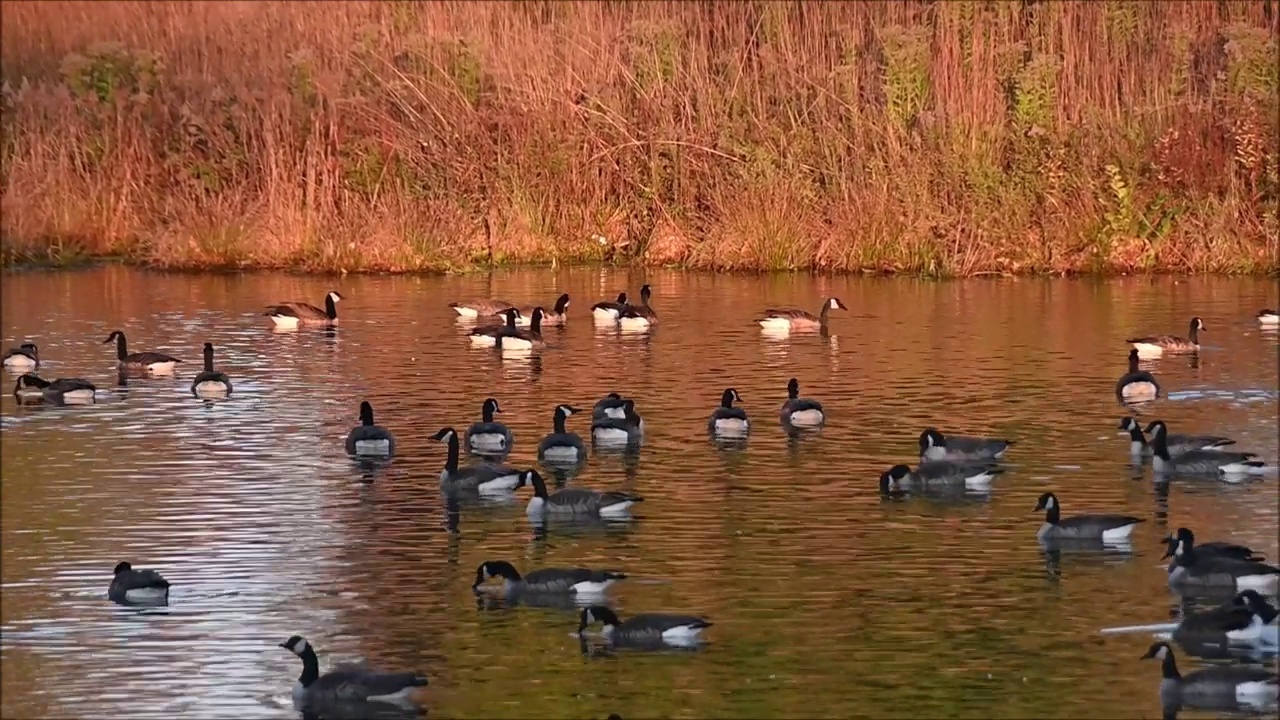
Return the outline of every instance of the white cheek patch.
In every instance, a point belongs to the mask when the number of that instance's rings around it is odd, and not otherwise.
[[[306,640],[301,640],[294,646],[293,652],[297,655],[301,656],[307,651],[309,646]]]

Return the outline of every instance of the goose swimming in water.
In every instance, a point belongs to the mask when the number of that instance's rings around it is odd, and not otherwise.
[[[643,440],[644,430],[644,421],[635,411],[635,403],[631,398],[622,399],[622,418],[613,418],[611,413],[606,417],[602,417],[594,420],[592,426],[592,442],[597,445],[615,446],[624,444],[631,446],[639,444]]]
[[[1256,459],[1256,454],[1232,452],[1218,449],[1204,450],[1189,450],[1174,457],[1169,449],[1167,425],[1157,419],[1148,426],[1152,433],[1152,468],[1156,475],[1165,477],[1178,475],[1185,476],[1199,475],[1226,476],[1260,475],[1265,472],[1264,462]]]
[[[511,431],[505,424],[495,421],[494,414],[502,412],[497,400],[493,398],[487,398],[482,405],[482,416],[480,421],[472,424],[468,429],[465,439],[465,445],[468,451],[480,454],[505,454],[511,450],[513,443],[513,436]]]
[[[747,435],[749,431],[749,424],[746,412],[741,408],[732,406],[735,401],[741,402],[741,398],[735,388],[727,388],[722,394],[720,406],[714,409],[708,420],[708,433],[724,437],[741,437]]]
[[[801,428],[815,428],[821,426],[825,423],[825,415],[822,405],[818,401],[799,397],[799,384],[797,378],[790,378],[787,389],[789,398],[783,403],[780,412],[780,420],[783,426]]]
[[[203,347],[203,371],[194,378],[191,387],[192,394],[198,397],[224,397],[230,394],[232,390],[232,385],[228,377],[224,374],[214,370],[213,363],[214,349],[212,343],[206,342]]]
[[[1117,399],[1123,402],[1145,402],[1157,399],[1161,393],[1161,389],[1155,377],[1151,373],[1139,370],[1139,352],[1135,349],[1131,349],[1128,358],[1128,372],[1117,381],[1115,392]]]
[[[592,306],[592,310],[593,318],[598,321],[609,323],[617,321],[623,311],[627,306],[628,296],[626,292],[621,292],[613,302],[607,301],[599,302]]]
[[[18,378],[14,390],[15,397],[20,403],[49,402],[55,404],[90,404],[96,401],[96,389],[93,384],[83,378],[59,378],[51,382],[43,379],[31,373],[25,373]]]
[[[1001,459],[1006,451],[1015,441],[1005,439],[951,435],[945,436],[935,428],[931,427],[921,432],[918,441],[922,462],[933,461],[977,461]]]
[[[540,307],[536,307],[532,313],[528,329],[519,329],[512,333],[504,333],[497,337],[497,346],[503,350],[529,350],[544,349],[546,345],[541,333],[541,327],[544,310]]]
[[[1115,514],[1086,514],[1065,518],[1061,517],[1059,502],[1054,493],[1044,493],[1040,497],[1033,512],[1046,512],[1045,521],[1037,533],[1037,537],[1042,540],[1100,540],[1106,543],[1118,543],[1127,542],[1134,528],[1145,520],[1131,516]]]
[[[396,443],[395,439],[391,432],[384,428],[375,424],[372,406],[368,401],[362,401],[359,407],[359,416],[361,423],[350,431],[346,439],[345,445],[346,451],[349,455],[367,456],[382,456],[389,457],[394,455]]]
[[[1157,335],[1126,339],[1125,342],[1130,344],[1139,352],[1139,357],[1146,358],[1158,358],[1167,353],[1174,354],[1193,353],[1199,350],[1199,343],[1198,332],[1208,330],[1199,316],[1192,318],[1189,325],[1189,332],[1186,338],[1170,335]]]
[[[1217,588],[1237,590],[1252,589],[1274,594],[1280,586],[1280,569],[1257,561],[1243,560],[1221,555],[1199,553],[1195,546],[1193,533],[1185,528],[1180,528],[1171,547],[1165,553],[1165,559],[1171,555],[1175,558],[1175,566],[1168,574],[1168,585],[1172,588],[1212,589]]]
[[[112,581],[108,590],[108,599],[120,604],[167,604],[169,596],[170,583],[154,570],[138,570],[133,568],[129,562],[120,562],[114,568]]]
[[[172,373],[174,366],[182,361],[161,353],[149,352],[129,353],[125,334],[121,331],[117,330],[112,332],[102,344],[107,344],[115,341],[117,346],[117,355],[119,368],[125,370],[138,370],[156,374],[165,374]]]
[[[803,310],[791,308],[772,308],[766,309],[761,317],[754,321],[765,330],[782,332],[801,331],[816,331],[828,328],[830,311],[834,309],[847,310],[846,306],[838,298],[830,297],[824,301],[818,317]]]
[[[703,617],[688,615],[649,613],[635,615],[623,622],[609,607],[597,605],[582,609],[578,631],[580,636],[590,627],[598,622],[603,626],[603,635],[613,643],[661,643],[680,646],[697,642],[702,631],[712,626],[712,622]]]
[[[431,437],[435,440],[447,442],[448,452],[445,468],[440,474],[442,487],[449,492],[508,493],[521,486],[521,472],[515,468],[505,465],[487,463],[469,467],[459,467],[460,443],[454,428],[444,427]]]
[[[4,353],[2,362],[5,368],[16,372],[34,371],[40,366],[38,348],[34,343],[26,342],[15,348],[11,348]]]
[[[509,595],[520,593],[562,593],[600,595],[615,582],[626,578],[627,574],[618,572],[583,568],[543,568],[522,576],[511,563],[504,561],[485,561],[477,568],[473,591],[479,592],[486,581],[494,577],[503,579],[504,592]]]
[[[651,291],[649,284],[644,284],[640,290],[641,301],[639,305],[626,305],[617,317],[620,328],[637,330],[647,328],[658,323],[658,316],[650,305]]]
[[[303,663],[303,670],[292,691],[292,700],[296,709],[322,709],[327,705],[353,702],[380,703],[408,706],[413,704],[411,697],[416,688],[428,686],[428,679],[414,672],[392,673],[374,672],[348,665],[342,666],[323,675],[319,673],[318,657],[309,642],[300,636],[295,635],[279,645],[299,657]]]
[[[569,515],[592,516],[604,518],[625,518],[634,504],[642,502],[643,498],[633,494],[619,491],[597,491],[585,488],[567,488],[548,494],[544,480],[536,470],[527,470],[520,474],[519,486],[532,485],[534,494],[527,507],[527,515],[537,518],[547,515]]]
[[[1177,456],[1191,451],[1202,450],[1214,450],[1234,445],[1236,441],[1227,437],[1206,435],[1166,434],[1166,445],[1171,456]],[[1152,449],[1140,424],[1135,418],[1127,416],[1120,419],[1119,429],[1130,437],[1130,454],[1134,457],[1151,457]],[[1145,432],[1152,432],[1155,423],[1150,423]]]
[[[1256,561],[1263,561],[1266,557],[1246,546],[1234,543],[1219,541],[1199,542],[1194,540],[1194,534],[1189,529],[1179,528],[1175,533],[1165,536],[1160,542],[1167,547],[1163,558],[1171,558],[1176,550],[1176,543],[1179,535],[1190,537],[1198,554],[1205,555],[1221,556],[1239,560]],[[1167,565],[1167,571],[1172,572],[1176,564],[1176,558]]]
[[[1274,670],[1238,665],[1218,665],[1210,666],[1184,676],[1178,670],[1173,651],[1167,642],[1153,643],[1141,659],[1160,659],[1162,663],[1162,677],[1159,693],[1163,708],[1175,709],[1185,706],[1206,709],[1237,709],[1242,706],[1257,706],[1274,707],[1278,696],[1278,680]]]
[[[558,463],[576,464],[586,458],[586,448],[581,436],[566,430],[566,419],[579,411],[568,404],[561,404],[556,406],[553,416],[553,430],[538,445],[538,460],[553,464]]]
[[[913,471],[909,466],[900,464],[892,467],[881,476],[880,485],[883,492],[886,488],[893,490],[904,484],[924,486],[952,485],[961,486],[970,490],[989,490],[993,478],[1005,471],[998,466],[990,463],[970,463],[939,461],[923,462]]]
[[[275,327],[281,329],[295,329],[301,326],[330,326],[338,323],[336,304],[344,298],[336,291],[329,291],[325,297],[325,306],[323,310],[313,305],[303,302],[288,302],[267,306],[263,314],[271,319]]]
[[[474,328],[469,335],[470,340],[473,345],[485,347],[496,347],[500,337],[513,336],[519,332],[518,323],[520,312],[517,308],[510,308],[499,312],[498,316],[505,318],[505,324],[498,324],[486,325]]]

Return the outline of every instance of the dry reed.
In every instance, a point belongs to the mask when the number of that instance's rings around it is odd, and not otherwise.
[[[1277,268],[1277,6],[1272,2],[664,2],[4,2],[0,7],[3,69],[0,233],[5,261],[61,261],[109,254],[163,267],[283,267],[322,271],[398,271],[458,269],[490,263],[629,261],[718,269],[809,269],[965,275],[989,273],[1181,271],[1260,272]]]

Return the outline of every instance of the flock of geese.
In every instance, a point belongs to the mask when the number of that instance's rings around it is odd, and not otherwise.
[[[1276,651],[1278,610],[1265,597],[1277,595],[1280,572],[1250,548],[1225,541],[1197,542],[1191,529],[1181,528],[1166,538],[1167,585],[1184,592],[1225,592],[1232,597],[1217,607],[1188,615],[1175,625],[1154,626],[1179,643],[1240,644]],[[538,469],[514,467],[501,462],[516,442],[511,429],[494,417],[503,411],[496,400],[488,397],[480,407],[480,418],[461,435],[449,426],[431,436],[448,447],[440,478],[443,491],[453,496],[510,494],[528,486],[532,491],[525,513],[536,523],[552,517],[625,521],[642,497],[628,492],[572,487],[549,491]],[[560,598],[579,609],[578,636],[599,623],[604,638],[613,645],[664,647],[696,645],[712,621],[697,615],[645,613],[621,620],[604,599],[607,588],[628,576],[617,570],[549,567],[522,574],[508,561],[488,560],[478,565],[472,589],[476,594],[496,591],[511,599]],[[919,434],[917,467],[897,463],[879,475],[879,491],[888,501],[939,488],[987,491],[1014,440],[946,434],[931,426]],[[1150,459],[1157,480],[1194,475],[1232,481],[1266,471],[1254,453],[1231,451],[1235,441],[1221,436],[1172,434],[1161,419],[1143,425],[1128,415],[1119,423],[1137,463]],[[417,672],[385,673],[343,664],[321,675],[316,650],[307,639],[295,634],[279,645],[301,659],[303,669],[293,689],[294,707],[311,714],[331,703],[413,704],[413,693],[429,681]],[[1161,638],[1144,657],[1162,660],[1161,698],[1165,707],[1276,702],[1276,673],[1248,666],[1215,666],[1182,676],[1168,642]],[[449,303],[460,320],[476,324],[469,334],[471,344],[520,351],[544,349],[543,326],[566,324],[571,298],[562,293],[547,312],[541,305],[520,306],[496,299]],[[1056,494],[1044,492],[1034,508],[1046,518],[1036,534],[1042,543],[1126,544],[1141,518],[1117,514],[1063,515]],[[95,402],[95,385],[81,378],[41,379],[39,349],[30,341],[4,353],[3,367],[19,375],[13,395],[22,403],[78,404]],[[1155,376],[1139,369],[1139,359],[1197,351],[1204,322],[1198,317],[1191,319],[1188,336],[1156,335],[1130,339],[1129,369],[1114,386],[1117,399],[1129,407],[1154,400],[1164,392]],[[612,392],[593,403],[589,436],[593,447],[635,449],[643,442],[645,425],[634,399]],[[579,467],[589,458],[585,439],[567,428],[569,419],[584,411],[568,403],[553,408],[551,429],[537,444],[537,460],[551,470]],[[155,570],[116,564],[107,597],[120,604],[168,604],[171,584]],[[593,321],[642,332],[658,324],[649,285],[642,286],[638,306],[624,293],[591,306]],[[359,405],[359,423],[345,438],[345,452],[358,459],[389,459],[398,452],[395,434],[375,422],[373,407],[366,400]],[[280,330],[336,326],[339,292],[330,291],[322,308],[301,301],[271,305],[263,313]],[[769,308],[754,321],[767,332],[827,332],[830,311],[847,309],[838,298],[825,298],[817,315],[793,308]],[[706,431],[717,440],[745,439],[752,426],[735,388],[727,388],[708,415]],[[798,380],[791,378],[776,418],[789,433],[820,429],[827,419],[820,401],[800,397]],[[159,352],[130,352],[125,334],[117,329],[103,343],[115,343],[119,373],[170,375],[181,360]],[[192,380],[191,393],[199,397],[226,397],[233,391],[230,378],[213,367],[213,344],[203,344],[203,370]],[[1255,316],[1263,327],[1280,327],[1280,315],[1268,308]],[[462,465],[463,450],[481,461]]]

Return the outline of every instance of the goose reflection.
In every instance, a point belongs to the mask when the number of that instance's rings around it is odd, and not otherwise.
[[[416,720],[427,717],[427,708],[420,706],[406,707],[384,703],[356,702],[351,701],[330,702],[321,708],[306,708],[301,713],[302,720]]]
[[[1132,560],[1134,556],[1132,543],[1128,541],[1102,543],[1102,539],[1094,538],[1072,539],[1055,539],[1039,538],[1039,544],[1044,558],[1046,571],[1050,579],[1055,581],[1061,578],[1063,556],[1070,556],[1076,564],[1117,565]]]

